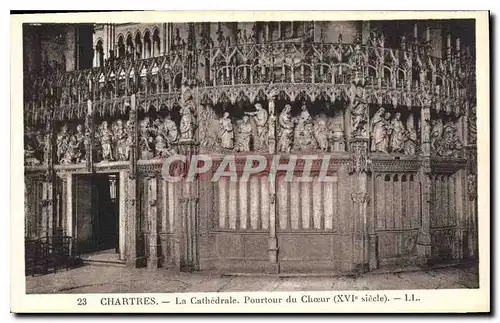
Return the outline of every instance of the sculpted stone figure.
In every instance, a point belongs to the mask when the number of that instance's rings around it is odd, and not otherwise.
[[[324,119],[319,119],[316,123],[314,129],[314,136],[317,142],[319,147],[323,152],[327,152],[329,147],[329,141],[328,130],[326,122]]]
[[[167,115],[164,120],[163,125],[163,131],[161,132],[167,141],[169,145],[176,143],[178,139],[179,133],[177,126],[173,120],[171,120],[171,116]]]
[[[127,145],[128,138],[127,134],[124,128],[123,121],[121,120],[117,120],[116,127],[115,135],[116,149],[116,154],[117,159],[123,161],[128,159],[128,143]]]
[[[372,132],[371,151],[374,152],[379,152],[388,153],[389,140],[389,136],[386,121],[384,114],[386,109],[380,108],[373,117],[371,121],[371,134]]]
[[[80,163],[81,161],[82,156],[81,152],[80,145],[75,135],[72,135],[69,140],[65,155],[61,161],[61,163],[66,164],[76,163]]]
[[[410,127],[407,132],[405,145],[404,146],[404,153],[406,154],[413,155],[416,153],[417,139],[417,134],[415,129]]]
[[[281,152],[290,152],[291,150],[292,142],[293,138],[294,124],[292,120],[291,113],[291,105],[286,105],[280,115],[278,120],[279,128],[277,150]]]
[[[390,140],[390,144],[392,151],[392,152],[403,153],[404,151],[404,144],[406,140],[405,136],[406,132],[406,130],[403,124],[400,119],[401,113],[397,112],[394,118],[391,123],[391,128],[392,134]]]
[[[233,141],[234,139],[234,135],[232,122],[230,118],[229,117],[229,113],[225,112],[219,122],[220,131],[219,134],[221,148],[226,149],[233,149],[234,145]]]
[[[139,125],[139,147],[141,155],[141,159],[149,159],[152,155],[152,148],[153,138],[150,133],[151,125],[149,117],[145,117],[144,120],[141,121]]]
[[[100,139],[102,154],[102,160],[106,161],[110,161],[114,160],[112,150],[112,145],[113,135],[112,131],[108,128],[108,124],[107,121],[103,121],[101,125]]]
[[[133,150],[135,140],[134,138],[135,134],[134,127],[131,120],[127,120],[126,125],[126,131],[127,135],[126,144],[126,148],[125,153],[127,157],[127,159],[130,158],[130,152],[132,148]]]
[[[350,105],[351,120],[352,134],[353,137],[367,137],[367,111],[368,107],[364,100],[362,96],[362,87],[353,87],[351,91],[352,92],[350,96],[351,100]]]
[[[157,135],[155,139],[155,156],[158,158],[165,158],[170,156],[174,154],[175,152],[171,150],[166,139],[161,135]]]
[[[239,123],[237,128],[236,139],[236,151],[245,152],[251,151],[250,150],[250,141],[252,137],[252,127],[249,121],[249,116],[245,115],[244,115],[242,120]]]
[[[63,124],[60,131],[57,135],[56,140],[56,150],[57,162],[61,162],[65,155],[68,145],[69,139],[69,135],[67,125]]]
[[[440,156],[457,158],[461,157],[462,143],[458,136],[456,127],[453,122],[448,122],[444,128],[443,133],[442,144],[442,148],[437,151],[441,152]]]
[[[184,141],[184,142],[193,140],[194,124],[194,118],[191,106],[193,105],[189,102],[188,104],[184,104],[181,108],[180,112],[181,116],[180,127],[180,141]]]
[[[332,151],[345,151],[345,139],[343,131],[340,126],[339,124],[335,124],[333,128],[332,139],[333,144],[332,147]]]
[[[85,144],[86,139],[86,135],[84,131],[84,127],[82,124],[78,124],[76,128],[76,132],[74,136],[75,136],[78,143],[78,148],[80,156],[80,162],[84,161],[86,155]]]
[[[431,148],[431,152],[438,153],[439,148],[438,145],[443,133],[443,127],[442,120],[440,119],[435,119],[437,120],[432,120],[431,125],[430,144]]]
[[[200,147],[213,147],[217,143],[218,127],[218,120],[216,115],[213,109],[209,105],[205,106],[201,105],[199,111],[200,114],[198,119],[199,129]]]
[[[267,125],[268,117],[268,112],[264,109],[260,103],[255,104],[256,112],[245,112],[247,114],[254,117],[255,123],[257,128],[257,132],[256,149],[262,150],[267,148],[268,142],[268,129]]]
[[[41,164],[41,158],[36,155],[40,155],[39,148],[43,147],[39,141],[38,135],[30,127],[26,127],[25,131],[24,142],[24,152],[25,164],[33,166],[33,165],[37,165]]]

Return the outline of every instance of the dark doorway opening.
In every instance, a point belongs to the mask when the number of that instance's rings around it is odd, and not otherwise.
[[[83,254],[106,250],[114,250],[115,253],[119,253],[119,178],[118,174],[94,174],[90,175],[76,175],[75,200],[75,232],[76,246],[78,253]]]

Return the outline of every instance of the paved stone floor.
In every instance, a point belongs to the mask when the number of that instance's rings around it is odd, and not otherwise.
[[[184,292],[217,292],[240,291],[291,291],[306,290],[310,291],[331,290],[365,290],[398,289],[435,289],[478,288],[478,278],[477,269],[473,266],[461,265],[457,266],[421,271],[411,271],[395,273],[370,273],[358,276],[338,276],[334,277],[306,276],[281,277],[274,275],[248,276],[224,276],[206,273],[180,273],[168,270],[162,269],[152,271],[147,269],[132,269],[120,267],[86,266],[56,273],[26,278],[27,293],[120,293],[149,292],[153,293]]]

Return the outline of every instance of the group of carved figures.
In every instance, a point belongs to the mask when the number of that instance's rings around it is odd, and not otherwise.
[[[339,124],[334,124],[331,130],[326,119],[320,117],[313,119],[308,110],[306,105],[302,105],[300,114],[294,118],[291,113],[291,105],[286,105],[278,118],[278,126],[277,151],[282,152],[289,152],[293,150],[305,151],[319,149],[324,152],[330,151],[345,151],[345,144],[344,133]]]
[[[345,151],[344,133],[339,124],[333,125],[333,132],[326,119],[322,118],[313,119],[308,110],[306,105],[302,106],[300,115],[292,117],[292,110],[290,105],[286,105],[279,115],[277,122],[274,110],[274,103],[270,102],[268,111],[259,103],[255,104],[255,111],[245,113],[241,119],[233,121],[229,112],[224,112],[223,116],[217,120],[215,114],[210,107],[202,107],[200,111],[200,142],[202,147],[219,148],[226,151],[230,150],[238,152],[261,151],[268,149],[270,140],[277,139],[276,148],[277,152],[289,152],[293,150],[302,151],[310,151],[316,149],[324,151]],[[276,137],[276,125],[278,128]],[[214,127],[218,131],[213,131]]]
[[[149,159],[153,157],[159,157],[157,158],[167,157],[175,153],[174,146],[179,137],[179,132],[177,126],[168,114],[162,122],[162,120],[158,118],[153,122],[151,122],[149,117],[145,117],[142,121],[139,122],[139,148],[141,156],[139,157],[142,159]]]
[[[417,142],[418,143],[416,130],[412,127],[406,127],[401,120],[401,113],[397,111],[391,121],[391,113],[384,110],[384,108],[380,108],[373,117],[371,121],[371,146],[370,150],[373,152],[380,152],[387,153],[391,152],[396,153],[402,153],[412,155],[416,153]]]
[[[50,141],[50,139],[43,130],[37,130],[27,126],[25,129],[24,140],[24,152],[25,164],[32,166],[43,164],[45,160],[45,152],[47,152],[47,145]]]
[[[78,124],[74,132],[70,131],[67,125],[63,124],[59,132],[56,136],[56,162],[63,164],[71,164],[84,162],[86,150],[85,147],[87,137],[84,131],[84,127],[82,124]]]
[[[458,134],[456,125],[451,121],[443,123],[443,119],[436,119],[432,121],[431,125],[430,140],[431,152],[437,156],[459,158],[461,157],[463,145]]]

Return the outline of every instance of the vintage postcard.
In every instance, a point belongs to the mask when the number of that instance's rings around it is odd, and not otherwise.
[[[490,312],[489,107],[489,12],[272,12],[155,12],[12,15],[11,72],[12,159],[11,310],[16,313],[71,312],[134,312],[138,313],[251,312]]]

